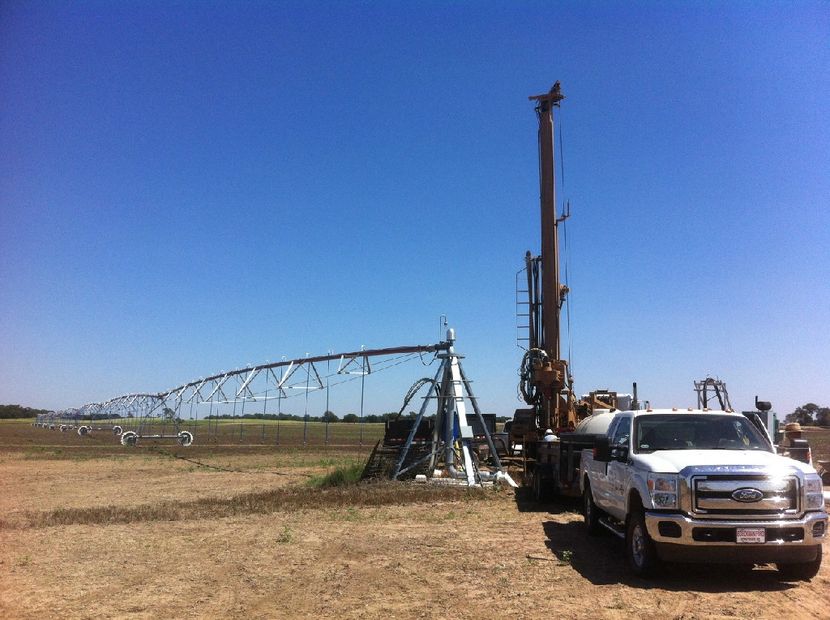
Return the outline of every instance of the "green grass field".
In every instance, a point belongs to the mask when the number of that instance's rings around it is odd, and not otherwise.
[[[251,420],[211,420],[187,421],[181,423],[181,429],[192,432],[198,441],[206,441],[220,443],[300,445],[305,444],[324,445],[328,444],[345,445],[374,444],[383,437],[384,427],[383,423],[347,423],[339,422],[327,424],[316,420],[311,420],[306,423],[301,421]],[[154,424],[141,426],[141,434],[172,432],[172,425]],[[121,426],[126,430],[136,428],[137,424],[131,425],[129,420]]]
[[[362,446],[370,448],[383,437],[384,423],[350,423],[338,422],[326,424],[316,419],[305,422],[290,420],[184,420],[179,428],[194,434],[194,445],[280,446]],[[171,423],[162,424],[157,420],[139,425],[139,419],[123,419],[105,423],[94,423],[103,430],[95,430],[90,437],[81,438],[74,429],[63,434],[58,430],[31,428],[32,419],[2,419],[0,425],[18,427],[30,443],[52,443],[72,444],[95,441],[116,445],[120,441],[108,431],[116,423],[125,430],[139,431],[141,435],[172,435],[176,430]],[[810,428],[804,432],[810,443],[814,462],[830,460],[830,429]],[[155,440],[148,437],[143,440],[145,444],[153,442],[173,442],[173,439]]]
[[[338,422],[327,424],[318,420],[300,421],[243,419],[245,420],[183,420],[178,429],[190,432],[194,435],[194,445],[223,444],[262,446],[267,445],[279,445],[292,446],[315,445],[372,446],[383,437],[384,423],[350,423]],[[59,429],[32,428],[32,420],[1,420],[4,425],[18,427],[28,440],[41,441],[46,444],[59,443],[75,443],[94,440],[117,444],[120,440],[110,431],[115,424],[121,426],[124,432],[131,431],[139,433],[142,442],[157,441],[172,441],[177,428],[171,423],[158,420],[142,421],[135,418],[107,421],[83,422],[93,427],[92,433],[86,437],[79,437],[75,428],[62,433]],[[168,439],[154,439],[152,435],[172,436]]]

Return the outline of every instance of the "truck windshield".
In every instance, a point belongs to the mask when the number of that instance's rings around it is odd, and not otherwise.
[[[746,418],[733,416],[719,416],[715,414],[698,415],[688,414],[657,414],[638,417],[635,425],[636,448],[638,452],[651,452],[657,450],[720,449],[727,450],[762,450],[771,451],[771,447],[767,441]]]

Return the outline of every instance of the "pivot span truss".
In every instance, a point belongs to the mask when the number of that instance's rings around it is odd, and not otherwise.
[[[206,433],[215,440],[252,440],[257,424],[242,423],[261,413],[260,439],[264,441],[276,431],[275,443],[279,443],[283,401],[291,398],[295,413],[302,406],[302,444],[309,440],[309,396],[316,392],[325,392],[327,412],[329,403],[329,390],[343,384],[359,382],[359,422],[363,419],[364,393],[367,377],[412,360],[419,360],[426,365],[431,364],[437,354],[450,348],[447,342],[437,344],[368,349],[277,361],[222,372],[194,380],[159,393],[130,393],[107,400],[38,416],[36,426],[64,431],[75,430],[83,437],[101,431],[119,436],[122,445],[135,445],[142,439],[172,439],[185,446],[192,444],[197,432]],[[283,439],[288,431],[296,434],[299,427],[295,426],[286,429],[284,424]],[[364,424],[359,424],[359,443],[363,443]],[[264,422],[266,416],[277,420],[276,426]],[[326,444],[329,430],[325,424]]]

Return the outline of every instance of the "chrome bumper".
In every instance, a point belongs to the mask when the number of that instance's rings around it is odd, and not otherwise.
[[[646,511],[645,516],[646,527],[651,538],[658,543],[668,543],[674,545],[734,547],[812,546],[820,545],[827,536],[828,516],[826,512],[813,512],[805,514],[802,519],[773,520],[748,520],[740,521],[732,520],[694,519],[682,514]],[[739,544],[733,541],[707,541],[695,540],[693,530],[697,528],[710,529],[761,528],[767,529],[794,528],[803,528],[803,536],[801,540],[774,540],[763,543]],[[679,526],[679,535],[670,536],[660,535],[660,522],[670,522]],[[813,525],[820,521],[825,522],[821,536],[813,536]],[[677,533],[676,527],[672,527],[673,530]]]

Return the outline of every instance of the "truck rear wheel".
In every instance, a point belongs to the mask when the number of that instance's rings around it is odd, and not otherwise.
[[[812,561],[804,563],[791,564],[785,563],[777,563],[776,567],[781,578],[786,581],[809,581],[818,574],[822,559],[822,547],[818,545],[816,558]]]
[[[584,521],[589,535],[596,536],[601,533],[601,526],[599,522],[601,511],[596,505],[593,499],[590,483],[586,481],[583,496],[583,509]]]
[[[545,479],[538,470],[534,470],[532,477],[531,484],[532,495],[535,502],[540,503],[545,502],[550,500],[551,494],[548,480]]]
[[[654,543],[648,533],[645,523],[644,515],[641,510],[636,510],[630,514],[627,525],[625,543],[626,559],[630,569],[636,576],[647,577],[653,574],[659,562]]]

